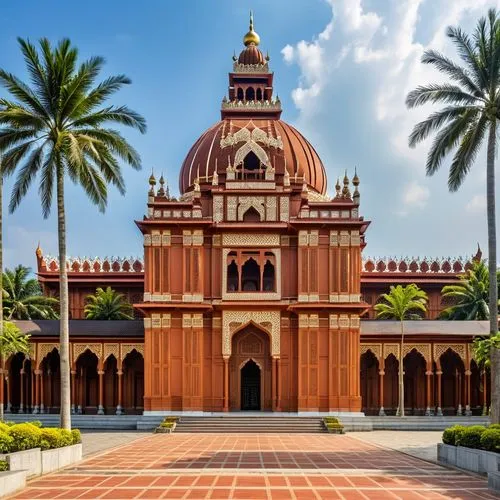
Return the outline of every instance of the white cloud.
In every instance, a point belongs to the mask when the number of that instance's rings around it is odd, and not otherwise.
[[[415,181],[414,181],[409,184],[406,187],[403,194],[403,202],[406,206],[422,208],[425,207],[430,196],[430,191],[427,187],[422,185]]]
[[[466,205],[466,212],[473,214],[485,213],[486,209],[486,195],[475,195]]]
[[[300,72],[299,80],[291,93],[295,105],[299,112],[294,124],[310,138],[322,156],[332,185],[332,174],[356,163],[363,180],[363,213],[373,221],[368,238],[369,245],[384,247],[382,252],[465,252],[463,238],[452,229],[461,224],[464,233],[475,241],[485,239],[485,221],[462,220],[465,212],[480,211],[480,200],[473,197],[484,185],[484,153],[480,153],[477,164],[457,194],[448,193],[446,176],[449,160],[443,162],[442,170],[431,179],[423,181],[429,141],[411,150],[408,146],[408,137],[414,125],[429,114],[431,106],[408,111],[404,102],[408,92],[421,84],[443,81],[445,77],[429,66],[421,64],[421,56],[425,50],[432,48],[459,61],[455,48],[445,34],[446,26],[459,24],[468,32],[472,31],[479,17],[486,14],[488,7],[500,6],[500,0],[457,0],[453,2],[446,0],[397,0],[325,0],[331,8],[331,17],[325,20],[323,32],[311,33],[309,40],[291,40],[282,52],[286,62],[297,65]],[[396,209],[386,201],[392,193],[399,193],[400,206]],[[434,215],[430,218],[422,218],[422,207]],[[394,220],[395,212],[403,217]],[[448,235],[443,228],[451,228]]]

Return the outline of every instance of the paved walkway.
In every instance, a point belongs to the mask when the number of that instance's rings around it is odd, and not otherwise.
[[[85,460],[74,467],[30,482],[27,488],[13,497],[20,499],[84,499],[180,498],[187,499],[329,499],[420,499],[466,499],[497,498],[487,491],[486,479],[444,468],[429,462],[344,435],[230,434],[163,434],[151,435]]]
[[[350,432],[349,436],[371,443],[403,452],[416,457],[435,462],[437,461],[437,443],[442,442],[442,431],[371,431],[369,432]]]
[[[119,446],[123,445],[135,440],[149,435],[150,433],[130,431],[100,431],[96,432],[88,431],[82,431],[83,456],[86,457]]]

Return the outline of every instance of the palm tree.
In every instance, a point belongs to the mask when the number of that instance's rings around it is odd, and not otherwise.
[[[404,348],[404,320],[420,320],[422,316],[418,313],[425,313],[427,309],[427,294],[415,284],[410,284],[406,286],[399,285],[390,287],[389,293],[380,296],[383,301],[373,306],[378,318],[396,320],[400,322],[401,339],[399,357],[399,389],[398,416],[405,417],[404,402],[404,364],[403,366],[404,358],[403,352]]]
[[[497,121],[500,117],[500,21],[496,10],[490,9],[487,16],[480,19],[472,37],[457,27],[449,27],[446,34],[456,46],[462,65],[433,50],[426,51],[421,59],[424,64],[431,64],[450,79],[452,83],[422,85],[409,93],[406,100],[407,106],[411,108],[431,103],[443,104],[443,108],[416,125],[409,138],[409,147],[414,147],[432,133],[437,132],[429,152],[426,167],[427,175],[432,175],[438,171],[449,152],[455,151],[449,171],[448,182],[449,190],[453,192],[458,190],[472,166],[487,136],[487,158],[486,173],[488,244],[490,335],[498,333],[498,298],[497,281],[495,195],[495,166]],[[498,357],[499,351],[492,346],[492,408],[492,422],[500,422],[500,369]]]
[[[130,303],[125,300],[123,294],[117,292],[110,287],[107,287],[105,291],[101,288],[97,288],[95,294],[87,296],[87,303],[84,309],[85,317],[87,319],[98,320],[133,320],[133,309]]]
[[[3,299],[4,313],[7,320],[15,319],[19,320],[42,319],[57,319],[58,316],[55,308],[58,306],[59,302],[56,298],[43,296],[38,280],[34,278],[29,278],[30,268],[20,265],[12,271],[7,268],[3,274]]]
[[[12,95],[12,100],[0,98],[0,151],[3,155],[3,171],[7,175],[19,168],[10,201],[10,212],[15,210],[38,174],[40,179],[39,189],[44,217],[49,215],[55,190],[58,222],[60,294],[61,427],[71,428],[70,399],[68,297],[66,253],[66,221],[64,188],[66,176],[82,187],[92,202],[103,212],[107,202],[107,184],[111,183],[123,194],[125,190],[119,159],[136,169],[140,168],[140,157],[119,132],[105,127],[110,123],[133,127],[144,133],[146,129],[145,119],[127,107],[104,105],[105,101],[123,86],[132,82],[124,75],[112,76],[96,85],[96,80],[104,63],[102,57],[93,57],[77,66],[78,52],[66,38],[53,48],[47,39],[40,39],[39,50],[27,40],[18,39],[30,78],[31,86],[4,70],[0,69],[0,84]]]
[[[5,365],[5,361],[13,354],[22,353],[29,357],[30,349],[29,340],[30,336],[22,333],[18,327],[11,322],[5,321],[2,326],[2,333],[0,336],[0,354],[2,369]],[[3,397],[0,406],[0,420],[3,421],[4,415],[4,410]]]
[[[452,304],[443,310],[440,315],[443,319],[454,320],[489,320],[489,278],[488,269],[484,262],[480,261],[475,263],[465,274],[459,276],[460,280],[458,284],[443,286],[442,293],[442,297],[451,300]]]

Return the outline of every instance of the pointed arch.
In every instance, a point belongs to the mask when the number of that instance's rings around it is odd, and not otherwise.
[[[234,166],[237,167],[242,164],[245,158],[249,152],[253,152],[257,157],[263,165],[267,167],[271,165],[267,154],[263,148],[253,140],[249,140],[237,150],[235,156]]]

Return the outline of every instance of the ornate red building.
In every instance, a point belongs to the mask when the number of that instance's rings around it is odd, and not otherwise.
[[[361,259],[369,223],[360,213],[359,176],[344,174],[332,197],[327,194],[326,170],[312,145],[292,126],[281,120],[281,103],[274,94],[273,76],[251,23],[242,52],[234,61],[226,96],[221,104],[221,119],[198,138],[184,160],[179,175],[180,199],[171,198],[163,178],[151,176],[146,216],[136,223],[144,238],[144,259],[74,259],[69,261],[73,406],[76,412],[217,412],[236,411],[393,413],[397,405],[397,382],[400,336],[392,322],[373,321],[372,304],[394,283],[416,283],[430,294],[428,320],[408,324],[404,355],[406,406],[412,414],[481,413],[488,404],[488,381],[474,361],[470,345],[473,336],[488,331],[480,322],[435,322],[441,306],[440,290],[471,264],[464,260]],[[58,409],[57,322],[20,322],[21,328],[33,334],[34,346],[31,361],[18,356],[9,361],[6,389],[8,406],[23,410]],[[118,322],[113,326],[82,320],[85,297],[98,287],[108,285],[126,294],[142,321]],[[58,293],[58,262],[37,250],[38,276],[46,294]]]

